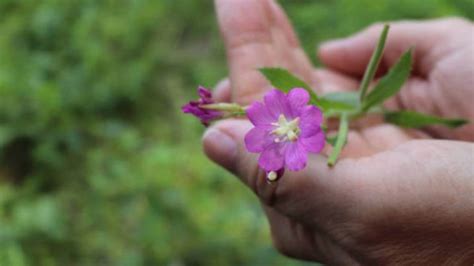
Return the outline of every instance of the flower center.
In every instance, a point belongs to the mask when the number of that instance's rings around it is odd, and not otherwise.
[[[299,123],[299,118],[296,118],[290,121],[287,120],[285,116],[282,113],[277,120],[279,121],[271,124],[276,127],[271,133],[276,135],[275,142],[280,142],[285,140],[296,141],[300,132]]]

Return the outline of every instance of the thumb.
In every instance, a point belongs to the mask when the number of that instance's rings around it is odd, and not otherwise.
[[[327,167],[326,158],[321,155],[310,156],[307,167],[303,170],[298,172],[286,171],[278,181],[269,183],[266,179],[265,172],[259,169],[256,154],[249,153],[245,148],[244,139],[245,134],[251,129],[252,125],[247,120],[226,120],[218,123],[212,127],[204,134],[203,141],[204,150],[208,157],[234,174],[245,184],[267,205],[273,207],[281,213],[293,217],[307,217],[308,214],[315,213],[322,215],[322,210],[328,206],[340,206],[352,201],[346,200],[354,190],[352,186],[346,181],[351,180],[348,168],[354,169],[350,162],[339,162],[337,167],[331,168]]]
[[[450,38],[446,38],[456,24],[463,20],[457,19],[443,19],[441,20],[430,20],[421,22],[417,21],[407,21],[391,23],[391,27],[388,36],[383,57],[381,63],[380,68],[381,72],[384,72],[397,61],[401,54],[411,47],[415,46],[414,61],[414,72],[425,76],[429,72],[443,53],[443,51],[432,52],[435,46],[438,50],[444,45],[439,45]],[[371,26],[359,33],[344,39],[330,41],[322,44],[319,48],[318,55],[323,63],[329,67],[347,74],[358,76],[362,76],[374,50],[383,27],[382,22]]]

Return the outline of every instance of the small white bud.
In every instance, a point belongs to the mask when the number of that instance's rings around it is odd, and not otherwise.
[[[267,179],[270,181],[275,181],[278,177],[277,173],[274,171],[270,171],[267,175]]]

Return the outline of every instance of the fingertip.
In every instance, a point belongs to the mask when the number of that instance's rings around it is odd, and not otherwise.
[[[231,84],[229,79],[227,78],[220,80],[219,83],[215,86],[214,93],[214,99],[218,102],[230,102],[231,100],[231,93],[232,95],[231,88]]]
[[[236,156],[237,152],[237,145],[235,140],[230,136],[215,126],[208,129],[204,134],[202,139],[203,147],[204,151],[208,158],[225,168],[231,171],[233,170],[233,162]]]
[[[344,45],[345,39],[336,39],[332,40],[326,41],[320,44],[318,48],[319,53],[325,54],[339,49]]]
[[[344,39],[335,39],[337,40],[332,40],[321,43],[317,48],[317,55],[321,61],[326,64],[331,63],[333,60],[334,56],[344,48]]]
[[[366,66],[370,59],[371,54],[375,45],[367,41],[367,38],[360,34],[358,34],[347,38],[333,40],[322,43],[319,47],[317,54],[322,63],[328,67],[341,72],[342,73],[358,77],[364,73]]]

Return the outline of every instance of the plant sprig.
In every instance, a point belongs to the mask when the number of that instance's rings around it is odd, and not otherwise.
[[[419,113],[412,111],[401,111],[397,112],[385,110],[382,105],[386,100],[398,93],[398,92],[409,77],[412,65],[412,58],[413,48],[408,49],[392,67],[386,75],[369,91],[369,86],[373,80],[382,57],[389,30],[389,26],[387,23],[383,28],[378,41],[365,72],[358,92],[339,92],[318,96],[307,83],[292,74],[286,70],[281,68],[264,68],[260,69],[261,73],[266,77],[273,86],[287,93],[291,89],[297,87],[303,88],[308,91],[311,96],[310,103],[321,108],[326,118],[336,118],[340,120],[340,123],[336,138],[326,138],[327,143],[333,146],[333,150],[328,159],[328,165],[333,166],[336,162],[340,153],[347,141],[349,126],[350,121],[356,119],[369,113],[380,113],[386,122],[409,128],[419,128],[434,125],[441,125],[453,128],[461,126],[467,123],[467,120],[459,118],[450,119]]]

